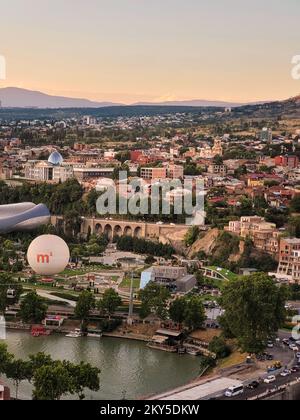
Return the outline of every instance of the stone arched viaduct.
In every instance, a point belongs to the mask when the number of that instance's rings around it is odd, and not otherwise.
[[[113,237],[128,236],[152,240],[159,240],[162,242],[167,242],[172,239],[179,241],[183,239],[190,226],[184,225],[162,224],[156,224],[132,221],[123,221],[111,219],[84,218],[81,227],[81,233],[86,236],[89,232],[92,234],[106,234],[111,240]],[[59,216],[52,216],[52,225],[57,225],[63,223],[63,218]]]

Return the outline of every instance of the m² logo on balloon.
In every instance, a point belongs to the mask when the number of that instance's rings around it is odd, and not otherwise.
[[[37,254],[37,263],[40,264],[50,264],[50,257],[54,256],[53,255],[52,253],[48,254]]]
[[[42,235],[33,240],[28,249],[27,256],[28,262],[30,266],[35,273],[39,275],[52,276],[60,273],[64,271],[69,262],[70,257],[70,253],[69,249],[67,245],[63,239],[57,236],[53,235]]]

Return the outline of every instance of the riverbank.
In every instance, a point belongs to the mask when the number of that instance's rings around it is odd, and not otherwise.
[[[49,354],[53,359],[66,360],[76,363],[87,362],[101,369],[100,381],[101,387],[99,391],[95,393],[90,391],[86,393],[86,398],[100,400],[138,399],[145,395],[151,395],[171,389],[189,383],[197,378],[200,370],[197,358],[188,355],[180,356],[150,349],[141,341],[117,337],[104,337],[100,340],[92,338],[82,338],[72,339],[56,334],[46,337],[33,338],[27,331],[18,331],[8,330],[6,342],[10,351],[18,358],[26,359],[31,354],[42,352]],[[32,390],[31,385],[25,382],[20,386],[20,399],[30,399]],[[13,393],[14,385],[8,381]]]
[[[123,339],[136,341],[148,343],[149,341],[149,337],[136,334],[124,333],[125,334],[119,333],[115,333],[111,332],[113,333],[103,333],[103,337],[106,337],[119,339]]]

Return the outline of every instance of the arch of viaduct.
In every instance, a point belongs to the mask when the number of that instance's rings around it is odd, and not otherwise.
[[[115,237],[128,236],[139,238],[156,240],[165,239],[176,234],[181,241],[190,227],[186,225],[177,225],[165,224],[161,225],[141,222],[129,221],[124,221],[109,219],[83,218],[83,222],[81,228],[81,234],[86,235],[89,233],[98,235],[105,234],[111,239]],[[63,218],[58,216],[52,216],[52,224],[56,225],[63,222]]]

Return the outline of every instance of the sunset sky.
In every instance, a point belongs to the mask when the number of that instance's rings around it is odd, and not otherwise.
[[[300,55],[300,0],[253,0],[249,1],[233,0],[1,0],[0,54],[6,56],[7,68],[7,80],[0,82],[0,87],[13,86],[44,91],[48,93],[127,103],[149,101],[200,99],[243,101],[281,99],[300,94],[300,82],[291,78],[291,60],[294,55]]]

